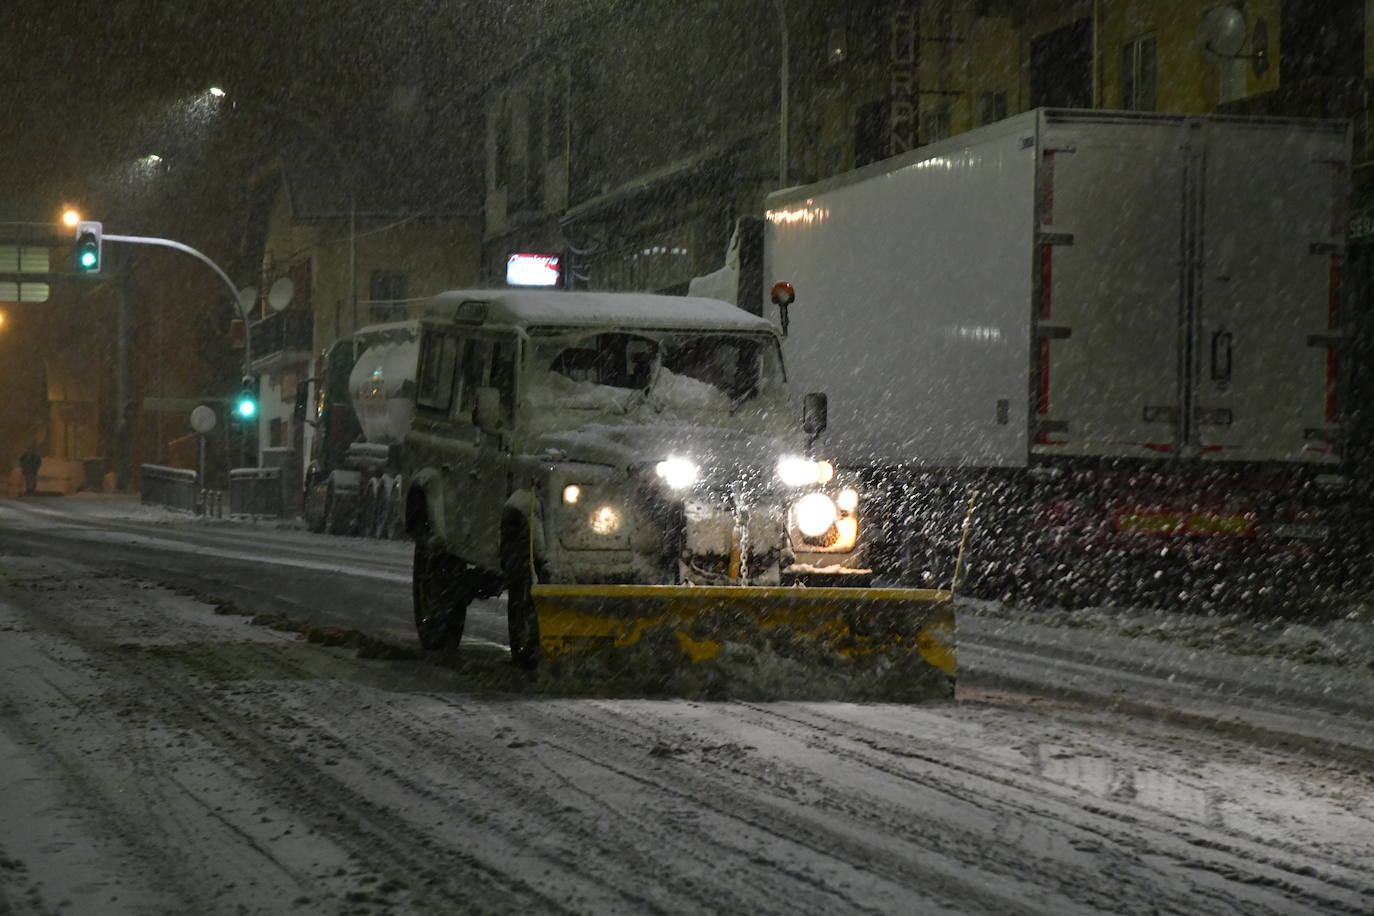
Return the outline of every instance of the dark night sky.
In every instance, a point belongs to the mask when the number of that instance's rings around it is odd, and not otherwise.
[[[227,87],[235,99],[262,102],[259,113],[288,111],[346,146],[387,132],[380,120],[402,100],[420,100],[426,122],[456,122],[470,105],[501,49],[521,46],[512,36],[555,6],[560,15],[577,15],[578,3],[429,0],[238,0],[90,0],[9,0],[5,28],[0,31],[0,124],[0,198],[36,198],[46,207],[57,198],[97,196],[110,167],[173,142],[190,143],[192,129],[165,116],[179,103],[215,84]],[[275,136],[282,141],[291,130],[276,116]],[[251,141],[242,122],[231,136]],[[261,138],[264,118],[250,128]]]

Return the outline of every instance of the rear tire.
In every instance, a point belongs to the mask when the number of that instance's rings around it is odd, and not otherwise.
[[[385,539],[398,540],[406,536],[404,520],[404,512],[403,493],[401,479],[398,477],[393,480],[387,496],[388,513],[387,518],[387,524],[381,536]]]
[[[332,535],[344,535],[348,533],[349,521],[347,514],[340,505],[341,502],[331,482],[327,489],[323,514],[323,530]]]
[[[372,537],[377,515],[380,509],[377,498],[378,492],[375,480],[370,480],[361,494],[358,515],[358,533],[364,537]]]
[[[424,530],[416,537],[412,581],[414,620],[419,641],[424,650],[433,651],[456,647],[460,644],[465,624],[467,609],[475,593],[475,577],[462,561],[451,554],[430,550],[428,531]]]
[[[529,670],[537,667],[542,653],[537,614],[531,594],[532,582],[529,554],[528,529],[522,524],[506,526],[507,530],[503,532],[501,558],[503,584],[507,593],[509,642],[512,662],[518,667]]]

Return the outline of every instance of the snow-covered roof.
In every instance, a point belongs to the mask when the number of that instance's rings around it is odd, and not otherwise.
[[[709,298],[631,293],[509,289],[457,290],[441,293],[426,303],[425,315],[452,320],[463,303],[472,301],[486,303],[486,317],[482,323],[519,326],[595,326],[625,328],[743,331],[772,331],[772,322],[725,302]]]

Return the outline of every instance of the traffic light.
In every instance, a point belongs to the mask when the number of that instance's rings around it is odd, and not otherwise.
[[[78,272],[85,273],[100,272],[102,260],[102,224],[97,221],[82,221],[77,224],[75,250],[75,265]]]
[[[250,421],[256,419],[258,411],[258,394],[256,381],[251,377],[245,376],[234,399],[232,410],[234,417],[242,421]]]

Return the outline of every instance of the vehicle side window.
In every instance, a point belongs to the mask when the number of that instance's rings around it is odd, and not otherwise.
[[[509,421],[514,414],[517,345],[515,340],[498,340],[493,347],[492,361],[489,384],[500,392],[502,416]]]
[[[419,407],[440,412],[447,411],[451,405],[453,393],[457,352],[457,340],[451,335],[434,333],[426,335],[422,342],[420,361],[419,380],[416,392],[416,402]]]
[[[470,338],[463,341],[461,372],[461,386],[459,395],[458,414],[460,418],[470,421],[476,405],[476,389],[486,384],[486,375],[491,352],[491,341]]]

